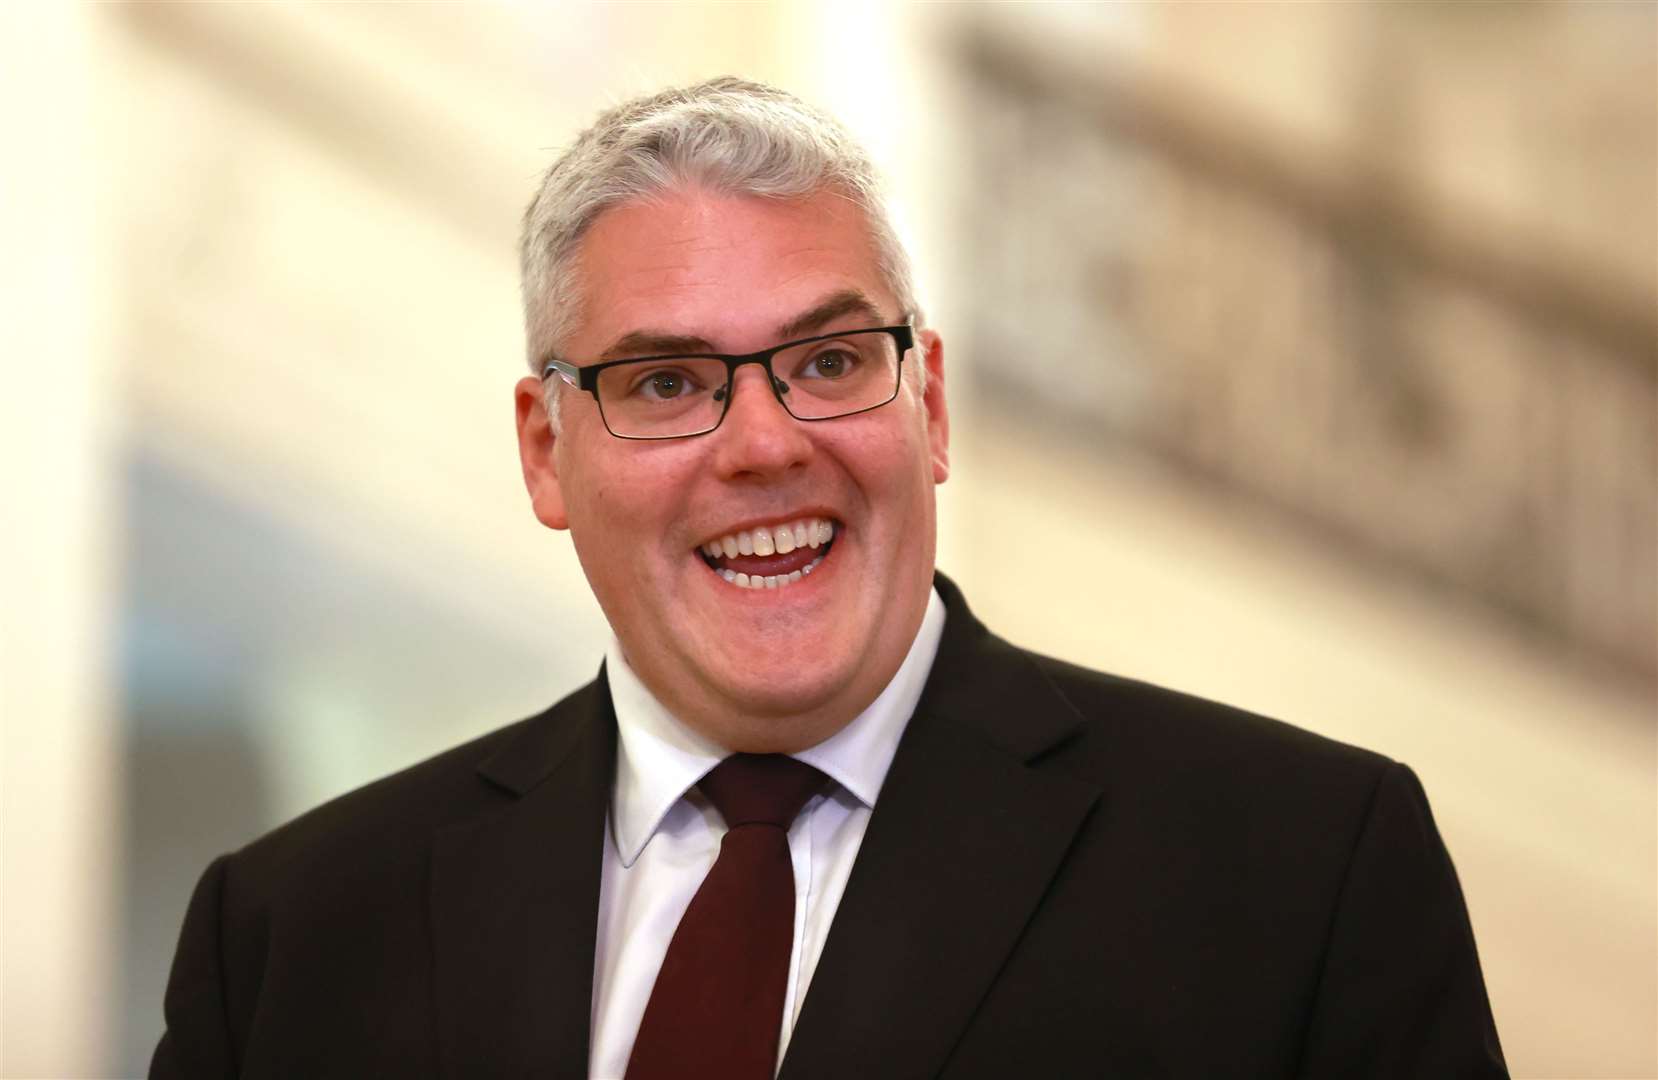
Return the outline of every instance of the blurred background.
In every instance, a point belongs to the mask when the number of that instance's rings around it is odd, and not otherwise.
[[[518,217],[541,171],[601,107],[660,86],[732,71],[781,84],[841,115],[888,171],[948,353],[956,471],[941,493],[941,559],[991,626],[1022,645],[1244,706],[1403,759],[1420,772],[1463,880],[1502,1037],[1515,1077],[1658,1077],[1658,8],[1651,3],[1487,4],[887,5],[16,5],[0,11],[5,142],[0,422],[0,718],[4,722],[1,1067],[4,1077],[138,1076],[160,1030],[162,986],[190,888],[210,858],[323,800],[541,707],[592,676],[608,634],[567,540],[535,524],[518,478],[510,389],[523,367],[514,249]]]

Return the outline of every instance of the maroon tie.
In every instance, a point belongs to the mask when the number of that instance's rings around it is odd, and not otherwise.
[[[715,862],[687,908],[670,943],[638,1031],[626,1073],[626,1080],[717,1078],[721,1080],[772,1080],[776,1063],[794,924],[794,880],[786,832],[803,805],[826,782],[819,770],[781,754],[736,754],[724,760],[698,783],[729,827]]]

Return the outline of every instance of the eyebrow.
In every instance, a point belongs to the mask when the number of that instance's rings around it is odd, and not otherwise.
[[[780,342],[807,336],[836,320],[856,315],[877,322],[881,317],[879,309],[864,293],[856,289],[844,289],[829,295],[807,311],[779,325],[775,334]],[[693,335],[680,335],[649,331],[633,331],[620,338],[603,351],[598,358],[600,362],[625,357],[634,357],[718,353],[717,349],[706,339]]]
[[[626,357],[662,356],[710,353],[716,351],[708,341],[696,336],[676,335],[645,331],[634,331],[625,335],[603,351],[598,358],[600,362]]]
[[[835,320],[854,315],[862,316],[876,322],[881,317],[878,307],[863,293],[856,289],[844,289],[830,295],[810,310],[778,327],[776,336],[785,341],[799,337],[808,336]]]

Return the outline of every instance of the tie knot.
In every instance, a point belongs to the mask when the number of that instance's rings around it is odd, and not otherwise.
[[[739,753],[728,757],[702,778],[698,786],[719,811],[730,830],[745,824],[768,824],[787,830],[803,806],[824,784],[826,777],[814,767],[782,754],[755,754]]]

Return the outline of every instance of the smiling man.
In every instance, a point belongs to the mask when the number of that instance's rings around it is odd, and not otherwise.
[[[727,78],[627,103],[603,115],[549,171],[526,216],[522,268],[532,374],[515,387],[522,470],[537,518],[570,536],[614,635],[597,679],[545,712],[326,805],[210,866],[190,904],[152,1076],[922,1077],[1074,1076],[1485,1077],[1506,1076],[1458,883],[1415,777],[1403,765],[1269,720],[1026,653],[989,634],[934,565],[935,489],[949,474],[944,345],[924,321],[867,159],[834,121],[776,89]]]
[[[724,193],[693,180],[649,199],[609,209],[593,222],[570,269],[581,290],[575,329],[557,347],[558,355],[595,360],[592,397],[560,394],[561,435],[551,433],[540,380],[528,378],[517,389],[524,469],[537,514],[549,527],[569,529],[593,590],[620,640],[625,659],[673,716],[731,751],[796,752],[823,742],[864,710],[891,680],[919,630],[932,586],[935,525],[933,488],[947,477],[947,421],[939,337],[908,326],[915,312],[884,279],[864,214],[841,193],[825,190],[786,200]],[[758,354],[799,338],[812,339],[747,364],[670,354]]]

